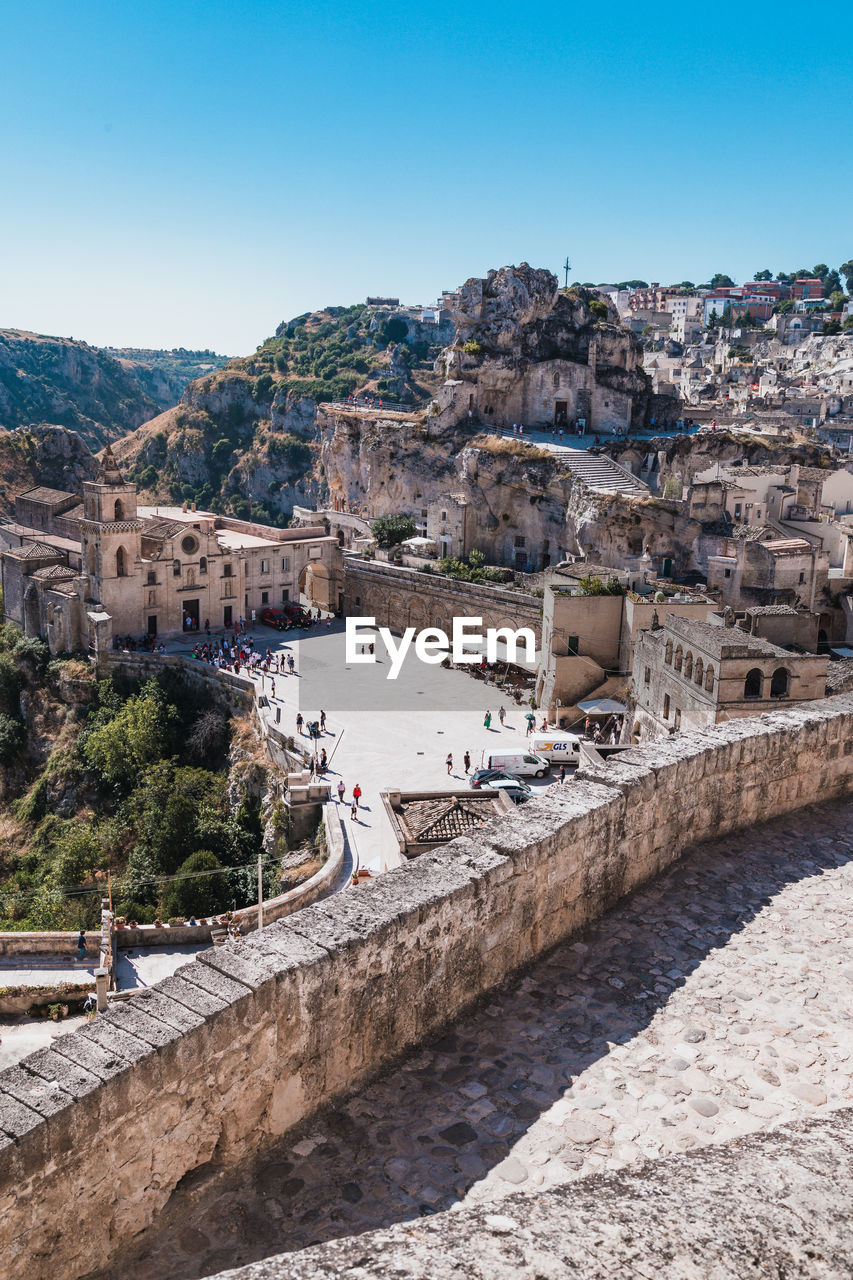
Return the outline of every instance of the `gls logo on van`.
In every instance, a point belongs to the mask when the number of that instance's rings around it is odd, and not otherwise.
[[[430,665],[438,665],[449,655],[458,664],[474,664],[482,661],[484,643],[486,661],[491,662],[498,660],[498,644],[503,643],[507,649],[501,660],[516,662],[519,647],[524,646],[525,662],[536,662],[536,644],[534,632],[529,628],[512,629],[508,627],[489,628],[482,632],[482,617],[457,617],[453,619],[452,639],[439,627],[429,627],[418,631],[413,627],[407,627],[397,643],[389,628],[381,627],[375,630],[375,616],[346,618],[345,653],[346,663],[376,663],[376,655],[366,650],[381,638],[392,663],[386,679],[396,680],[414,639],[414,653],[420,661]],[[480,651],[473,651],[465,648],[466,642],[480,644]]]

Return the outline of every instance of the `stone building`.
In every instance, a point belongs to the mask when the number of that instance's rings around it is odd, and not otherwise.
[[[316,604],[336,611],[341,601],[341,554],[338,538],[328,534],[325,526],[280,530],[188,508],[138,508],[135,486],[125,480],[107,446],[96,479],[83,482],[83,504],[69,509],[66,495],[32,489],[15,502],[21,545],[2,552],[2,578],[6,616],[32,634],[44,635],[53,650],[108,647],[114,636],[147,634],[161,636],[225,627],[305,594]],[[66,532],[76,528],[76,538],[54,546],[40,541],[39,531],[55,534],[59,520]]]
[[[758,714],[795,702],[810,701],[824,697],[828,659],[823,655],[795,653],[719,620],[711,622],[680,618],[668,613],[662,626],[642,632],[637,640],[632,683],[633,711],[631,741],[660,738],[683,729],[701,729],[731,719]]]
[[[537,677],[537,700],[552,723],[572,723],[578,716],[577,703],[593,695],[605,696],[621,687],[633,667],[635,647],[640,634],[652,625],[657,611],[665,609],[679,616],[705,620],[715,605],[710,599],[696,594],[658,606],[651,600],[639,600],[625,594],[592,596],[581,594],[574,585],[553,581],[546,586],[543,603],[542,654]]]
[[[753,604],[797,604],[813,610],[818,596],[828,582],[829,557],[820,544],[794,537],[781,537],[773,527],[745,525],[733,527],[731,536],[725,539],[719,554],[708,556],[707,584],[709,589],[719,592],[721,599],[734,608],[743,608]]]

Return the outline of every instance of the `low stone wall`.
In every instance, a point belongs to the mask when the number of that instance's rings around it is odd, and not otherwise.
[[[255,686],[250,678],[220,669],[199,661],[176,655],[150,653],[145,651],[127,652],[109,650],[98,656],[98,670],[101,678],[117,672],[129,679],[144,681],[169,669],[179,674],[190,685],[208,692],[232,711],[239,714],[249,712],[254,708]]]
[[[205,1162],[236,1163],[429,1036],[492,988],[678,858],[690,845],[853,789],[853,694],[627,750],[598,777],[582,775],[467,837],[227,946],[205,951],[181,971],[130,1002],[115,1003],[98,1019],[0,1075],[0,1246],[7,1280],[67,1280],[110,1265],[115,1253],[152,1222],[182,1177]]]
[[[60,964],[76,957],[78,931],[37,932],[10,932],[0,933],[0,956],[28,956],[39,955],[55,957]],[[87,956],[97,960],[100,952],[101,936],[100,930],[90,930],[85,933]]]

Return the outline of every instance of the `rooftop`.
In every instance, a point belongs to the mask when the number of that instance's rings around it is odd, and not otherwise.
[[[725,657],[746,656],[751,653],[758,656],[790,658],[788,651],[762,638],[747,633],[735,627],[728,627],[693,619],[682,618],[667,613],[664,623],[664,631],[670,632],[673,637],[694,645],[705,653],[719,660]]]
[[[78,496],[73,493],[43,486],[38,486],[17,495],[18,498],[52,505],[68,502],[79,502]]]

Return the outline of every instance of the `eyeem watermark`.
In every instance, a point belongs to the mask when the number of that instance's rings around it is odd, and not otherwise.
[[[536,640],[532,629],[503,627],[482,629],[482,617],[454,617],[451,637],[440,627],[429,627],[418,631],[413,627],[407,627],[398,640],[387,627],[376,627],[376,617],[351,617],[346,619],[345,652],[346,663],[376,663],[376,654],[368,649],[381,639],[390,659],[390,669],[386,679],[396,680],[407,655],[413,647],[415,656],[422,662],[431,665],[438,665],[449,655],[456,664],[476,664],[485,657],[489,663],[498,660],[498,644],[504,644],[505,652],[500,655],[501,660],[516,662],[519,648],[523,647],[526,663],[536,662]],[[480,646],[476,649],[466,648],[466,644]]]

